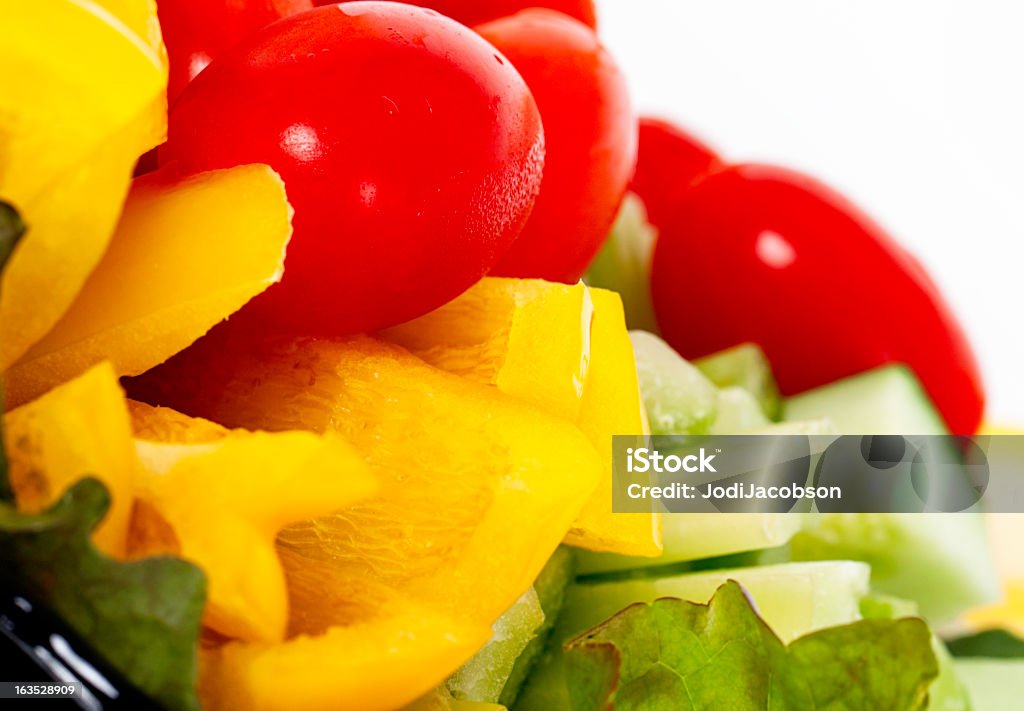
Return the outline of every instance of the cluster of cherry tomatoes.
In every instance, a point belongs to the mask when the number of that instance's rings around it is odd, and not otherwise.
[[[806,176],[767,166],[729,164],[673,125],[635,118],[624,76],[598,38],[592,0],[416,0],[412,5],[387,2],[322,3],[305,0],[162,0],[158,9],[171,62],[169,135],[158,154],[160,165],[186,172],[267,163],[283,177],[296,216],[284,279],[246,307],[247,316],[284,328],[335,334],[376,330],[421,315],[453,298],[487,274],[572,282],[580,278],[600,247],[628,188],[640,195],[659,234],[650,284],[662,335],[686,357],[695,357],[748,340],[763,345],[785,393],[797,392],[892,360],[913,366],[954,432],[975,432],[984,403],[977,366],[959,325],[918,263],[850,203]]]

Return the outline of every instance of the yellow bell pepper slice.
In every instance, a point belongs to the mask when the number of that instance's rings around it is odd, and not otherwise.
[[[571,421],[577,420],[589,366],[591,325],[594,309],[587,289],[582,283],[574,285],[557,284],[534,279],[485,278],[455,300],[415,320],[383,331],[381,336],[406,348],[435,367],[493,385],[503,392],[526,400],[550,413]]]
[[[100,6],[112,15],[130,31],[149,47],[163,65],[167,66],[167,53],[163,43],[160,24],[157,12],[157,3],[153,0],[92,0],[92,4]]]
[[[376,484],[359,455],[337,438],[304,432],[275,433],[234,431],[212,441],[181,444],[138,440],[136,444],[141,469],[137,484],[137,497],[170,526],[179,555],[198,564],[208,574],[208,597],[204,615],[204,624],[225,636],[245,640],[282,641],[287,627],[288,602],[283,569],[274,547],[275,536],[285,524],[333,512],[372,494]],[[146,535],[132,546],[134,555],[165,553],[163,544],[146,551]],[[196,428],[208,435],[210,423],[197,421]],[[173,439],[196,439],[174,429]]]
[[[58,500],[69,486],[86,476],[93,476],[105,484],[111,496],[111,507],[93,534],[93,541],[100,550],[114,557],[123,557],[132,506],[132,494],[135,458],[131,427],[123,393],[110,363],[102,363],[75,379],[62,385],[38,399],[9,412],[3,417],[4,436],[9,462],[8,474],[19,509],[34,513],[46,509]]]
[[[51,2],[6,2],[0,10],[0,74],[5,78],[0,98],[0,200],[13,204],[29,227],[0,280],[0,372],[9,366],[50,329],[68,307],[109,243],[131,178],[132,167],[139,155],[161,141],[166,131],[165,91],[167,70],[153,4],[147,0],[117,0],[115,11],[91,0],[55,0]],[[134,32],[145,25],[147,34],[145,40]]]
[[[215,442],[229,435],[231,430],[208,420],[190,417],[170,408],[153,406],[137,401],[128,399],[127,403],[133,432],[137,439],[156,442],[188,444]]]
[[[12,403],[20,403],[79,373],[100,360],[109,359],[120,376],[141,373],[183,349],[281,277],[286,246],[291,234],[291,211],[281,179],[269,168],[258,164],[205,173],[183,179],[167,170],[145,176],[134,183],[112,243],[73,304],[53,329],[10,369],[6,378],[7,396]]]
[[[640,434],[648,432],[630,339],[626,329],[621,298],[613,292],[528,279],[486,278],[452,302],[420,318],[382,332],[381,336],[404,346],[438,368],[496,386],[501,392],[532,402],[548,412],[577,423],[605,460],[605,477],[570,532],[566,542],[585,548],[631,555],[655,556],[661,553],[660,515],[618,514],[611,513],[611,442],[614,434]]]
[[[604,473],[599,485],[566,538],[567,543],[592,550],[639,556],[658,556],[662,551],[661,514],[616,514],[611,511],[612,489],[612,436],[619,434],[649,434],[649,428],[641,396],[633,349],[626,327],[622,301],[617,293],[591,287],[590,292],[595,308],[591,336],[592,352],[589,372],[578,422],[580,429],[588,436],[602,458]]]
[[[243,708],[258,711],[388,711],[401,707],[440,683],[484,644],[492,632],[486,625],[469,623],[439,616],[436,612],[394,602],[390,614],[344,627],[334,627],[319,636],[302,635],[278,645],[233,643],[202,653],[200,693],[204,708],[214,711]]]
[[[370,337],[335,339],[251,336],[229,322],[174,358],[130,384],[130,391],[144,401],[159,403],[230,426],[276,430],[301,428],[340,434],[362,454],[381,481],[380,494],[341,513],[287,528],[279,537],[279,547],[287,570],[294,609],[291,632],[318,632],[333,624],[351,624],[375,610],[375,595],[364,592],[367,579],[448,614],[490,624],[528,588],[566,532],[601,476],[602,464],[591,445],[575,426],[489,387],[437,370],[399,347]]]

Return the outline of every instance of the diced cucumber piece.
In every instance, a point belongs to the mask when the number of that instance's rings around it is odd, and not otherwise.
[[[942,435],[949,433],[943,421],[914,374],[904,365],[895,364],[885,366],[829,384],[787,399],[784,404],[784,420],[802,420],[824,417],[830,418],[842,434]]]
[[[692,365],[676,353],[670,346],[657,336],[643,331],[631,331],[630,336],[634,349],[641,391],[653,435],[665,435],[705,433],[715,417],[717,401],[717,389]]]
[[[557,549],[536,580],[534,586],[543,615],[543,624],[536,629],[533,636],[517,658],[498,699],[499,703],[511,707],[515,701],[520,689],[537,662],[538,657],[542,654],[562,610],[567,589],[574,579],[574,560],[572,550],[564,546]]]
[[[996,599],[1000,588],[982,517],[973,513],[936,514],[926,513],[851,514],[827,513],[814,518],[814,525],[794,536],[789,546],[792,560],[852,559],[868,562],[872,569],[872,585],[879,591],[916,601],[923,615],[933,622],[947,621],[969,607]],[[785,405],[785,418],[829,417],[842,434],[878,434],[943,435],[948,431],[915,376],[903,365],[890,365],[825,386],[788,400]]]
[[[635,602],[650,602],[660,597],[677,597],[693,601],[707,602],[721,584],[730,579],[738,580],[750,595],[759,613],[780,637],[787,641],[820,628],[848,623],[860,619],[859,600],[867,594],[869,572],[866,565],[853,562],[836,561],[810,564],[794,564],[725,570],[661,578],[652,578],[591,584],[578,583],[570,587],[563,613],[541,660],[524,687],[512,711],[551,711],[571,708],[564,679],[561,647],[564,642]]]
[[[545,617],[537,591],[532,587],[515,602],[493,625],[493,635],[483,648],[448,680],[447,687],[456,700],[477,702],[496,703],[513,671],[516,662],[534,636],[536,631],[544,625]]]
[[[1024,660],[1016,660],[969,658],[954,660],[954,667],[957,674],[967,689],[971,702],[973,711],[1006,711],[1020,708],[1024,697]]]
[[[653,251],[657,237],[657,230],[648,222],[646,209],[641,199],[633,193],[627,193],[618,215],[601,250],[590,266],[585,278],[586,284],[618,292],[622,299],[628,328],[657,332],[657,328],[650,288],[650,274]]]
[[[967,608],[997,599],[999,594],[998,580],[989,551],[983,519],[975,514],[890,513],[872,514],[829,513],[813,517],[807,529],[796,534],[789,543],[790,558],[799,561],[842,559],[862,560],[872,565],[872,586],[882,592],[916,601],[925,617],[936,623],[952,619]]]
[[[720,389],[717,396],[717,415],[710,429],[710,434],[719,434],[724,435],[739,434],[752,429],[768,426],[771,422],[762,409],[760,405],[750,392],[737,386],[730,386]]]
[[[721,388],[736,386],[748,391],[759,404],[764,414],[770,419],[775,420],[780,416],[781,397],[768,360],[760,346],[752,343],[745,343],[697,360],[693,363],[713,384]]]

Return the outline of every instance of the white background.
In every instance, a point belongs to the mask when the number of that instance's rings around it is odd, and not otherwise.
[[[850,196],[915,252],[933,274],[966,326],[985,371],[991,419],[1024,425],[1024,72],[1024,3],[1017,0],[598,0],[602,37],[629,76],[634,99],[641,112],[675,119],[716,147],[727,159],[775,162],[810,172]]]

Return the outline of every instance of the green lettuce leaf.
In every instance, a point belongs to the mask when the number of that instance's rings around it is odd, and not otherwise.
[[[198,709],[195,693],[198,637],[205,595],[205,577],[198,567],[174,557],[158,557],[123,563],[108,558],[93,547],[88,536],[109,507],[109,495],[102,483],[91,478],[76,482],[52,508],[40,514],[21,514],[8,504],[0,504],[0,567],[12,572],[27,592],[44,601],[132,683],[168,709]]]
[[[574,711],[596,711],[613,708],[617,711],[714,711],[720,709],[770,709],[774,711],[850,711],[866,709],[916,711],[927,707],[929,685],[939,673],[928,626],[921,619],[866,620],[813,632],[785,646],[758,615],[740,585],[732,580],[720,587],[707,606],[669,598],[630,607],[566,644],[565,664],[570,696]]]

